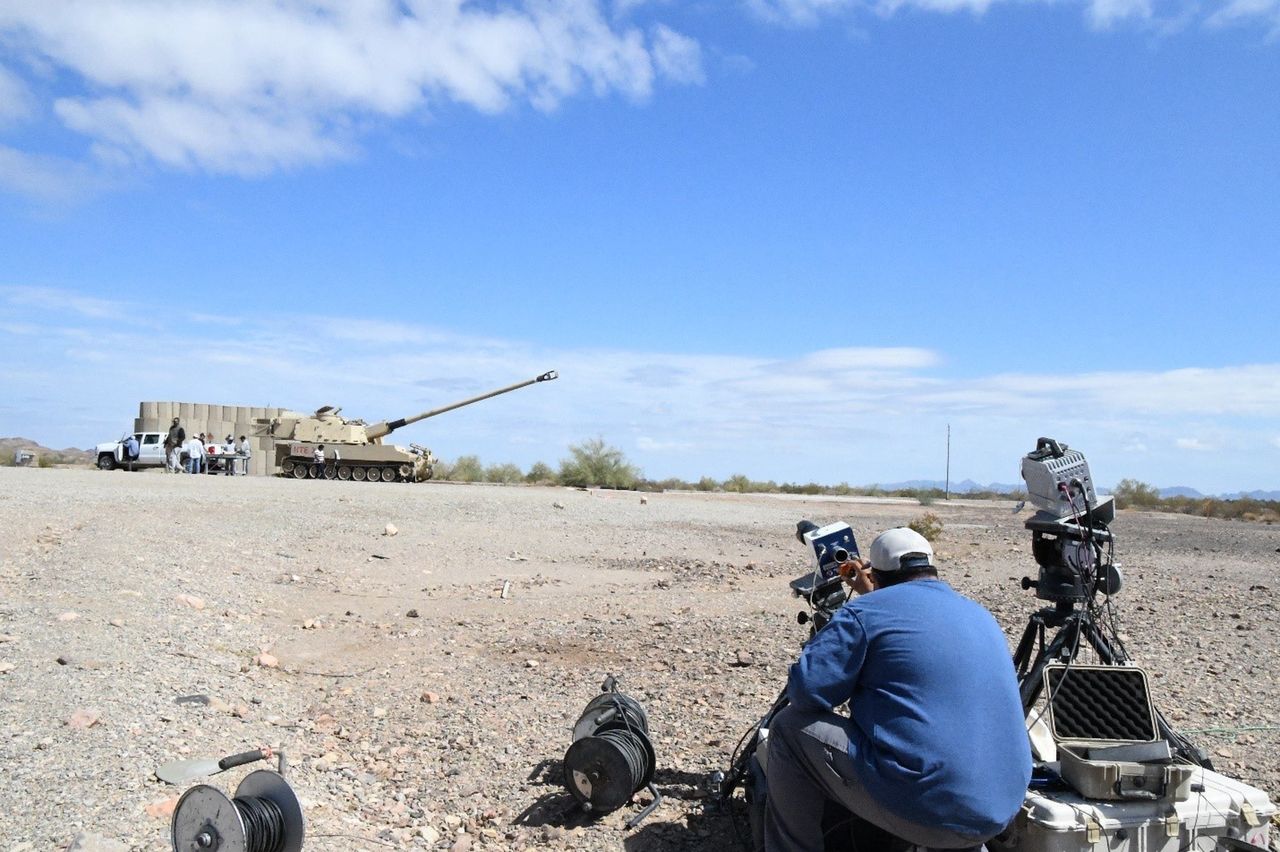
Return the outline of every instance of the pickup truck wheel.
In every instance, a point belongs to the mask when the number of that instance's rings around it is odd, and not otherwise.
[[[114,456],[108,453],[103,453],[98,456],[97,463],[97,467],[102,470],[107,471],[115,469],[117,465]]]

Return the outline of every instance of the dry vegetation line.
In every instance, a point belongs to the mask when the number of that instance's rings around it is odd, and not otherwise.
[[[791,534],[797,519],[848,520],[865,543],[877,530],[917,519],[921,506],[725,495],[596,493],[553,488],[305,482],[263,478],[187,478],[68,470],[0,469],[0,762],[0,836],[11,850],[63,849],[82,831],[97,850],[165,849],[175,792],[152,778],[155,767],[174,758],[222,756],[266,743],[285,749],[309,820],[307,851],[396,848],[485,849],[736,850],[724,815],[704,811],[697,783],[704,773],[724,766],[735,741],[775,696],[802,637],[785,583],[804,563]],[[1280,537],[1272,526],[1183,516],[1124,512],[1115,525],[1129,584],[1119,602],[1125,644],[1149,670],[1159,703],[1181,729],[1211,731],[1196,738],[1224,769],[1274,794],[1279,788],[1277,645]],[[637,832],[623,833],[629,807],[592,823],[571,814],[557,774],[573,722],[609,672],[649,711],[665,803]],[[936,543],[947,580],[989,607],[1013,637],[1037,603],[1016,584],[1031,568],[1028,537],[1010,503],[937,504],[928,507],[945,525]],[[229,793],[247,768],[211,780]]]

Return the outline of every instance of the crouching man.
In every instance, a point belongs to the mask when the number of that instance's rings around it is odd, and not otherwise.
[[[883,532],[871,545],[869,564],[854,559],[850,583],[858,594],[808,644],[790,671],[787,693],[791,704],[775,717],[770,728],[766,825],[766,852],[823,852],[823,798],[835,800],[861,818],[913,844],[947,850],[978,846],[1002,831],[1019,809],[1031,775],[1031,758],[1014,668],[1004,635],[988,610],[957,593],[938,578],[930,543],[909,528]],[[847,702],[848,717],[833,711]]]

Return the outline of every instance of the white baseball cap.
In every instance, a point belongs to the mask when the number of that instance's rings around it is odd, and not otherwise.
[[[933,555],[932,547],[922,535],[908,528],[894,528],[881,533],[872,543],[870,551],[870,563],[875,570],[883,572],[895,572],[904,568],[904,561],[905,557],[922,557],[932,566]]]

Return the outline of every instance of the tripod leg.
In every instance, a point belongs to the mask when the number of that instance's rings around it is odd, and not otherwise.
[[[1036,615],[1032,615],[1029,619],[1026,627],[1013,656],[1013,662],[1019,681],[1024,677],[1027,667],[1031,661],[1033,649],[1037,646],[1037,638],[1043,647],[1044,627],[1043,621]]]
[[[1110,665],[1125,661],[1123,656],[1114,649],[1107,638],[1092,619],[1084,621],[1083,628],[1086,639],[1104,663]]]
[[[1066,623],[1048,645],[1043,647],[1025,675],[1020,678],[1019,686],[1024,713],[1030,710],[1038,697],[1043,686],[1042,679],[1045,666],[1062,658],[1062,650],[1068,647],[1072,648],[1072,658],[1078,641],[1081,627],[1078,619],[1072,619]]]

